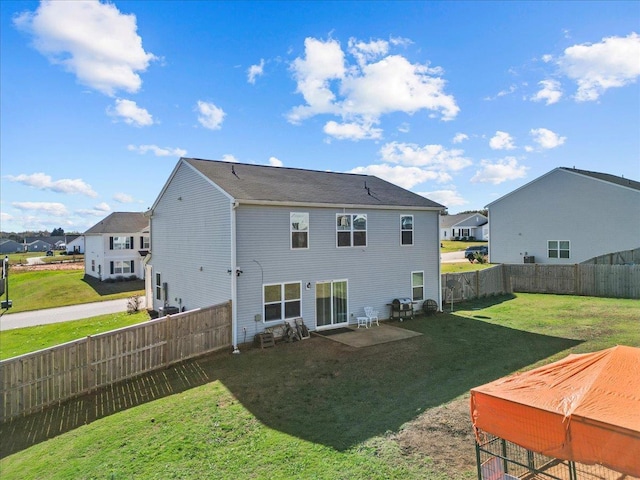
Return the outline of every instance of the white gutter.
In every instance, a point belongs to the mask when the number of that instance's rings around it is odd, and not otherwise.
[[[237,327],[237,273],[237,267],[236,228],[236,210],[239,204],[238,202],[234,201],[230,203],[231,231],[231,282],[232,322],[232,334],[233,354],[240,354],[237,343],[238,328]]]

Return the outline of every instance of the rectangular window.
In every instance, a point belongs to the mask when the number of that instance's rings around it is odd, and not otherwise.
[[[132,273],[133,262],[131,261],[114,261],[113,264],[113,271],[112,273],[117,275],[128,274]]]
[[[401,245],[413,245],[413,215],[401,215],[400,219],[401,227]]]
[[[162,289],[161,274],[156,272],[155,277],[155,285],[156,299],[158,300],[162,300]]]
[[[338,247],[365,246],[367,245],[367,214],[336,214],[337,245]]]
[[[309,248],[309,213],[303,212],[290,212],[291,249],[305,249]]]
[[[112,241],[111,242],[111,250],[122,250],[129,249],[133,248],[133,243],[132,241],[133,237],[118,236],[114,237],[111,237]]]
[[[91,261],[91,270],[94,271],[95,271],[95,261],[93,258]]]
[[[300,317],[301,307],[301,286],[300,282],[291,283],[271,284],[263,286],[264,306],[264,322],[277,321],[288,319]]]
[[[412,286],[412,301],[420,301],[424,300],[424,272],[420,271],[412,272],[411,276]]]
[[[566,259],[570,258],[570,241],[559,241],[555,240],[553,241],[548,241],[548,258],[561,258]]]

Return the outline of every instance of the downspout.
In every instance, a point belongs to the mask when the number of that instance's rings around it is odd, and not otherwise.
[[[440,231],[440,216],[442,212],[438,211],[436,215],[437,221],[437,226],[436,230],[437,236],[438,265],[437,269],[438,273],[437,275],[438,281],[438,294],[439,298],[438,303],[440,307],[440,312],[444,311],[442,303],[442,282],[441,273],[442,257]]]
[[[232,335],[233,353],[238,354],[240,353],[237,342],[237,279],[238,277],[236,273],[237,269],[236,240],[236,210],[239,204],[236,200],[231,203],[231,269],[231,286],[232,328]]]

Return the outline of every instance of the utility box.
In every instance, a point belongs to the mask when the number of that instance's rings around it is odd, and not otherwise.
[[[159,310],[159,316],[163,316],[176,314],[180,311],[178,307],[171,306],[167,306],[165,307],[161,307]]]

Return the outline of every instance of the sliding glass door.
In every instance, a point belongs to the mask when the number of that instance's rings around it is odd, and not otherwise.
[[[339,325],[346,325],[348,322],[348,292],[346,279],[338,281],[320,282],[316,284],[316,322],[318,329],[327,328]]]

